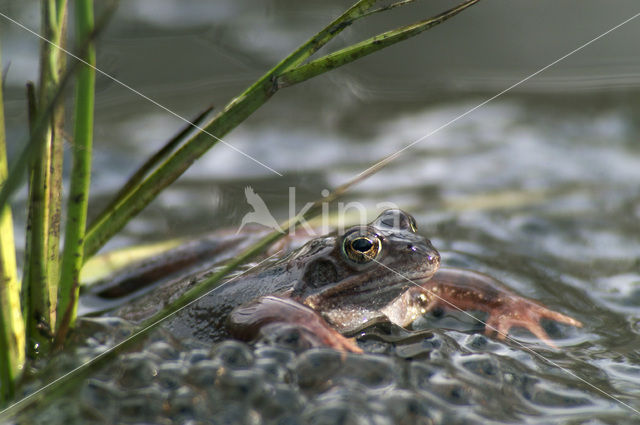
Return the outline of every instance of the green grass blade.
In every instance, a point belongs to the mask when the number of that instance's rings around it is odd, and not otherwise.
[[[110,202],[94,220],[96,222],[100,222],[113,213],[122,202],[131,195],[150,173],[157,167],[184,142],[186,137],[193,131],[194,126],[201,126],[207,117],[213,109],[213,106],[207,108],[199,114],[174,136],[159,150],[146,161],[127,181],[120,189]]]
[[[95,69],[95,48],[91,43],[85,50],[83,60],[92,66],[83,65],[78,71],[77,76],[74,118],[73,149],[73,161],[67,211],[67,218],[65,230],[65,240],[60,278],[57,315],[58,321],[56,340],[60,343],[64,341],[67,330],[75,324],[79,291],[79,275],[83,260],[83,248],[86,225],[90,180],[93,131]],[[93,0],[75,0],[76,38],[79,44],[90,36],[93,30]]]
[[[269,74],[277,74],[297,66],[302,63],[330,41],[337,35],[354,22],[365,15],[378,0],[360,0],[350,8],[315,35],[288,56],[271,70]]]
[[[306,80],[344,65],[389,46],[417,35],[441,23],[481,0],[468,0],[460,5],[429,19],[418,22],[411,25],[391,30],[322,57],[293,69],[289,70],[278,76],[277,83],[280,89]]]
[[[25,360],[25,334],[20,299],[20,286],[17,276],[17,272],[11,211],[9,206],[4,206],[0,211],[0,402],[5,402],[13,396],[15,380],[20,376]],[[0,86],[0,185],[7,179],[7,165],[4,111],[2,90]],[[1,69],[0,71],[0,81],[2,81]]]
[[[85,247],[85,258],[89,257],[95,253],[133,217],[145,207],[165,188],[172,183],[186,171],[192,163],[218,142],[209,135],[212,134],[219,138],[223,137],[230,131],[242,122],[274,94],[272,81],[263,79],[260,87],[253,85],[251,91],[244,96],[236,99],[206,127],[206,132],[200,132],[193,136],[155,171],[140,184],[127,199],[125,199],[111,215],[104,216],[103,220],[93,223],[87,233]]]
[[[47,246],[49,207],[49,198],[45,189],[49,183],[49,166],[50,160],[48,147],[45,139],[49,136],[49,131],[45,134],[40,134],[40,138],[31,166],[29,192],[29,205],[28,214],[30,225],[29,238],[27,242],[29,263],[27,267],[29,274],[25,276],[24,287],[27,292],[28,314],[25,318],[30,351],[34,352],[48,346],[48,337],[41,332],[42,326],[48,327],[51,321],[51,310],[50,293],[47,284]]]

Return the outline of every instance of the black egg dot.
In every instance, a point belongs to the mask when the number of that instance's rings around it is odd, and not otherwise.
[[[370,250],[372,248],[373,244],[371,241],[365,238],[358,238],[351,243],[353,249],[354,249],[360,252],[366,252]]]

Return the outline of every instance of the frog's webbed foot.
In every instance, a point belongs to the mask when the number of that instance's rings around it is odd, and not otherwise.
[[[572,318],[548,309],[537,303],[524,298],[510,291],[493,278],[483,274],[467,270],[442,268],[431,279],[412,287],[382,310],[392,323],[405,327],[418,317],[437,308],[464,311],[483,311],[488,313],[485,331],[489,336],[496,335],[500,339],[505,339],[512,327],[523,327],[550,346],[556,347],[540,324],[541,319],[548,319],[578,327],[583,326],[580,322]]]
[[[557,349],[557,347],[540,324],[541,319],[547,319],[581,328],[582,323],[572,318],[557,312],[548,309],[538,304],[513,294],[510,294],[501,305],[492,307],[489,312],[485,325],[485,333],[490,336],[496,335],[498,339],[505,340],[512,327],[521,327],[526,329],[549,346]]]
[[[264,331],[273,331],[280,327],[294,328],[299,331],[299,337],[312,347],[329,347],[344,352],[363,353],[362,349],[357,345],[353,339],[346,338],[334,329],[319,315],[313,310],[291,299],[281,298],[274,296],[265,296],[245,305],[239,306],[230,313],[227,322],[228,329],[233,337],[243,340],[254,340]]]

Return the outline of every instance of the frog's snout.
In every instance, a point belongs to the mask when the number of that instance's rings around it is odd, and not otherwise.
[[[425,257],[427,262],[435,269],[435,268],[439,267],[440,263],[440,254],[434,249],[427,253]]]
[[[422,243],[418,244],[408,244],[407,249],[413,253],[419,255],[421,259],[425,259],[428,264],[435,268],[439,266],[440,262],[440,255],[438,251],[429,243]]]

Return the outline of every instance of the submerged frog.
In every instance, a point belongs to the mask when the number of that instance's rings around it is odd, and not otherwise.
[[[352,227],[341,234],[336,233],[310,241],[280,260],[230,280],[178,314],[169,324],[174,335],[216,341],[230,336],[244,340],[252,340],[262,333],[292,326],[310,346],[328,346],[342,351],[362,352],[355,341],[347,337],[377,322],[388,321],[403,327],[409,326],[415,319],[435,309],[479,310],[488,313],[485,333],[504,339],[512,327],[519,326],[527,329],[550,346],[555,346],[539,323],[542,318],[580,327],[580,322],[513,293],[488,276],[467,270],[440,268],[440,255],[428,240],[418,234],[414,217],[400,210],[387,210],[369,225]],[[159,296],[145,296],[145,305],[160,308],[167,292]],[[191,280],[201,279],[205,274]]]

